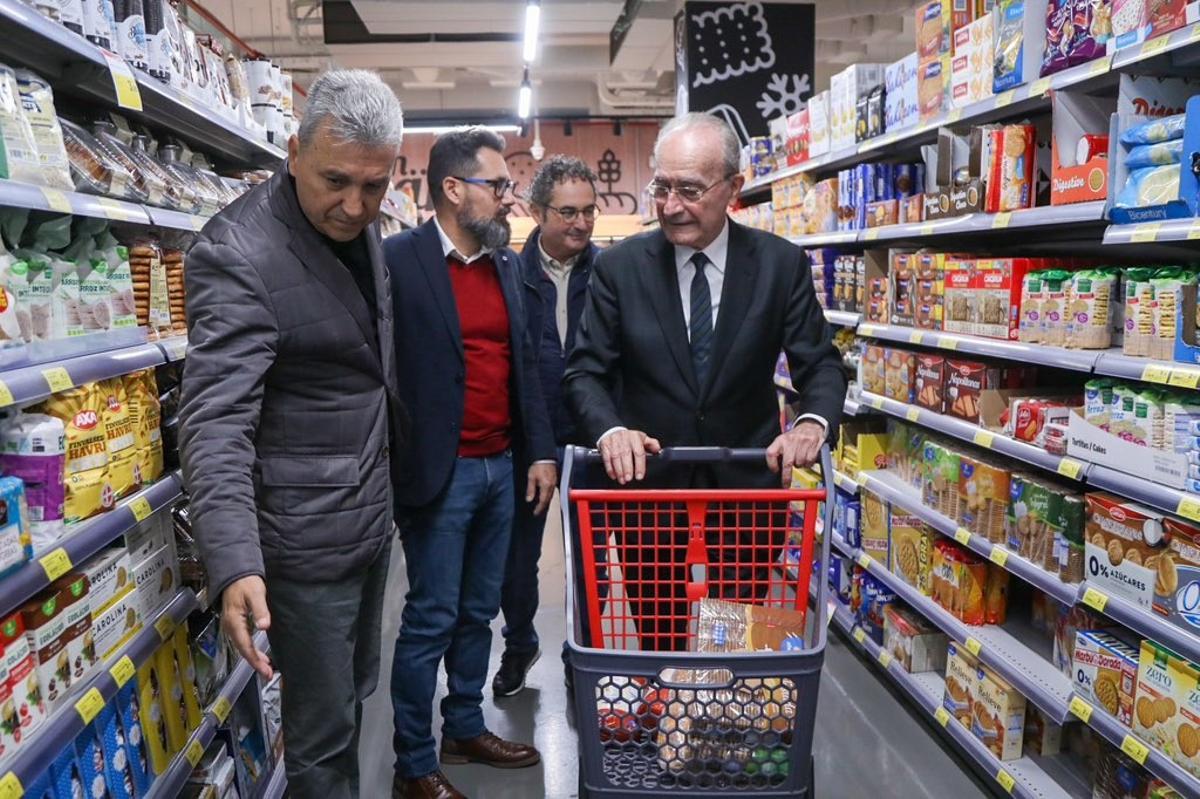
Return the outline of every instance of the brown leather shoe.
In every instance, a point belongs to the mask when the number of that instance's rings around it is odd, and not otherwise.
[[[403,779],[398,776],[394,779],[392,795],[394,799],[468,799],[465,795],[454,788],[441,771],[436,771],[432,773],[416,779]]]
[[[489,732],[471,739],[461,740],[442,739],[440,759],[443,764],[457,764],[477,763],[499,768],[522,768],[534,765],[540,762],[540,754],[533,746],[507,741]]]

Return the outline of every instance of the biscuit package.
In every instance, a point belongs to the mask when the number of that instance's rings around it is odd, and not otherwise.
[[[1136,697],[1132,720],[1132,731],[1153,748],[1163,752],[1177,762],[1188,757],[1180,752],[1182,742],[1186,742],[1193,757],[1197,751],[1191,747],[1200,745],[1193,737],[1197,727],[1180,719],[1181,702],[1188,691],[1196,687],[1196,668],[1168,649],[1150,640],[1144,640],[1141,644],[1138,663]],[[1189,727],[1192,732],[1180,732],[1183,727]]]
[[[985,591],[988,579],[988,564],[973,553],[961,549],[952,543],[944,540],[939,540],[934,544],[932,565],[931,596],[937,603],[965,624],[972,625],[983,625],[986,618]]]
[[[1032,207],[1035,197],[1036,149],[1036,128],[1032,125],[1006,125],[989,131],[991,160],[988,174],[986,210],[991,213],[1018,210]]]
[[[88,592],[89,585],[86,575],[76,574],[61,579],[54,584],[59,591],[65,628],[63,634],[64,650],[67,654],[73,684],[83,679],[97,662],[97,656],[94,639],[91,633],[91,611]]]
[[[1163,521],[1167,546],[1152,564],[1154,575],[1154,611],[1178,626],[1194,632],[1200,624],[1200,609],[1194,596],[1196,585],[1200,584],[1200,527],[1167,516]]]
[[[998,758],[1003,761],[1016,759],[1022,756],[1026,703],[1025,697],[988,667],[980,665],[977,670],[977,684],[974,701],[972,705],[971,728],[974,735]]]
[[[959,453],[947,445],[933,440],[926,440],[922,452],[922,502],[925,506],[933,509],[952,519],[959,518],[959,486],[961,466]]]
[[[928,621],[911,611],[892,605],[884,610],[884,648],[911,674],[926,672],[943,672],[946,666],[946,660],[948,640],[946,635],[932,626]]]
[[[149,756],[151,771],[156,775],[161,775],[169,765],[172,756],[168,739],[163,703],[163,687],[159,677],[155,658],[150,658],[138,668],[136,700],[142,733]]]
[[[933,544],[936,538],[935,532],[923,521],[918,517],[907,514],[892,505],[889,522],[890,530],[890,563],[889,570],[920,591],[923,595],[930,595],[932,588],[931,574]]]
[[[1088,514],[1085,529],[1086,543],[1087,581],[1099,588],[1128,601],[1147,611],[1152,610],[1156,583],[1158,579],[1157,560],[1167,549],[1164,545],[1163,515],[1150,509],[1107,493],[1093,492],[1086,495]]]
[[[898,348],[887,348],[886,354],[884,395],[890,399],[905,403],[912,403],[915,398],[915,384],[916,354],[911,351]]]
[[[955,641],[949,641],[947,647],[945,682],[943,706],[960,724],[969,729],[971,724],[972,710],[977,684],[978,660],[966,650],[965,646]]]
[[[861,523],[861,547],[864,552],[886,567],[889,562],[889,504],[870,491],[860,491]]]
[[[957,520],[968,530],[985,538],[994,543],[1006,542],[1005,522],[1009,498],[1009,471],[982,459],[964,454],[960,456],[959,507],[960,512]]]
[[[145,796],[150,787],[151,775],[141,723],[137,686],[131,681],[118,692],[115,702],[119,722],[118,733],[125,746],[130,767],[133,777],[137,796]],[[114,751],[110,754],[114,759],[118,753]]]
[[[1138,651],[1131,642],[1110,631],[1081,631],[1077,631],[1073,657],[1073,684],[1078,693],[1127,726],[1131,725],[1138,670]]]
[[[942,355],[919,353],[916,356],[915,382],[916,404],[929,409],[937,413],[945,413],[945,382],[946,360]]]
[[[1120,316],[1123,306],[1115,302],[1120,295],[1120,270],[1111,268],[1078,271],[1072,276],[1067,295],[1065,344],[1068,348],[1089,349],[1109,349],[1113,344],[1113,332],[1115,327],[1124,326]]]
[[[698,603],[697,652],[712,652],[794,651],[803,648],[805,613],[800,611],[758,606],[716,599],[704,598]]]
[[[40,728],[48,716],[48,708],[38,677],[36,656],[26,635],[21,613],[15,613],[0,622],[0,642],[3,646],[4,662],[11,697],[0,708],[0,722],[4,726],[5,734],[27,738]]]
[[[25,630],[25,636],[35,660],[35,674],[41,697],[45,699],[47,709],[51,712],[61,704],[71,683],[71,672],[67,653],[64,648],[65,617],[62,611],[59,592],[51,590],[25,604],[20,611]]]

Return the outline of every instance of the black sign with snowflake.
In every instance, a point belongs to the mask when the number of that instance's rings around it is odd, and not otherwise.
[[[814,66],[814,5],[749,2],[690,2],[686,2],[676,25],[677,110],[713,112],[727,119],[743,140],[768,134],[768,120],[796,112],[811,95]]]

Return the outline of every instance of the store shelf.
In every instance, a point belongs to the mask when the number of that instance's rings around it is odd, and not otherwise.
[[[1088,605],[1120,623],[1141,636],[1158,642],[1194,663],[1200,663],[1200,637],[1196,632],[1192,632],[1171,623],[1157,615],[1152,611],[1143,609],[1121,598],[1109,595],[1106,591],[1090,587]],[[1089,588],[1085,582],[1084,589]]]
[[[111,378],[163,364],[166,360],[163,351],[153,344],[145,343],[145,329],[131,328],[128,332],[129,336],[141,339],[143,343],[135,345],[67,357],[34,365],[5,369],[0,366],[0,405],[26,404],[49,396],[54,393],[91,382]],[[114,341],[121,341],[120,335],[101,334],[105,337],[87,343],[98,347],[111,346]],[[73,340],[69,339],[64,342],[46,342],[69,348]]]
[[[104,705],[110,703],[124,684],[119,684],[109,669],[123,657],[128,657],[135,667],[143,663],[160,647],[177,625],[185,622],[189,614],[198,608],[195,595],[187,589],[181,591],[155,615],[154,620],[145,620],[141,631],[127,644],[102,664],[95,668],[85,682],[74,686],[42,727],[1,767],[5,773],[5,785],[9,774],[15,775],[22,785],[29,785],[48,768],[59,752],[72,745],[75,739],[85,727],[84,710],[76,710],[78,702],[94,690],[99,693]]]
[[[804,248],[814,248],[858,243],[859,238],[858,231],[832,231],[792,237],[787,238],[791,243]]]
[[[859,312],[854,312],[824,309],[824,315],[827,321],[832,324],[845,327],[856,327],[860,322],[863,315]]]
[[[863,481],[867,490],[917,516],[942,534],[953,539],[981,556],[999,564],[1009,572],[1068,606],[1075,604],[1080,593],[1080,585],[1063,583],[1058,577],[1005,547],[998,546],[978,535],[970,533],[953,520],[923,504],[919,493],[894,474],[885,470],[861,473],[859,479]]]
[[[1047,660],[1018,639],[1004,628],[990,625],[968,626],[862,551],[849,546],[838,535],[831,538],[833,545],[894,591],[899,598],[953,638],[977,652],[977,657],[1012,685],[1060,725],[1067,716],[1071,682]]]
[[[1074,796],[1029,757],[1002,763],[968,730],[951,717],[942,716],[938,713],[944,693],[944,678],[936,672],[910,674],[901,665],[855,625],[849,610],[839,603],[832,616],[833,622],[863,650],[868,658],[879,664],[891,682],[903,691],[909,699],[930,717],[933,723],[942,725],[948,737],[986,773],[999,781],[1001,769],[1015,780],[1011,795],[1033,799],[1048,799]]]
[[[1146,479],[1097,464],[1091,464],[1088,469],[1087,480],[1090,486],[1109,491],[1169,513],[1200,521],[1200,495],[1192,494],[1183,490],[1169,487]]]
[[[856,416],[863,412],[863,409],[859,401],[848,397],[844,400],[843,409],[843,414],[846,416]]]
[[[286,791],[287,783],[285,767],[283,762],[277,762],[273,768],[272,775],[262,794],[262,799],[282,799]]]
[[[157,482],[120,502],[113,510],[68,528],[66,535],[55,549],[26,564],[0,582],[0,613],[6,614],[51,584],[51,573],[56,578],[74,566],[81,565],[145,518],[176,500],[181,494],[181,479],[179,471],[165,476]],[[67,559],[64,567],[60,550]]]
[[[1078,226],[1092,223],[1099,225],[1104,220],[1104,201],[1097,201],[1063,206],[1050,206],[993,214],[978,213],[952,217],[940,220],[870,228],[859,232],[859,241],[864,242],[924,239],[940,236],[992,233],[999,235],[1012,228],[1057,228],[1076,236]]]
[[[1156,222],[1149,222],[1121,225],[1110,225],[1104,232],[1103,243],[1107,245],[1140,244],[1155,242],[1190,242],[1200,244],[1200,219],[1190,217]]]
[[[869,323],[864,323],[858,326],[858,335],[928,347],[1037,364],[1091,373],[1099,355],[1098,351],[1078,350],[1055,347],[962,334],[920,329],[910,327]]]
[[[157,344],[169,364],[170,363],[181,361],[185,359],[188,345],[188,340],[186,335],[178,335],[159,340]]]
[[[197,232],[203,229],[204,225],[209,221],[210,217],[202,216],[148,206],[145,209],[153,225],[162,228]]]
[[[1145,68],[1151,60],[1173,53],[1200,40],[1200,23],[1193,23],[1159,37],[1155,38],[1136,46],[1127,47],[1117,51],[1113,57],[1114,69],[1122,70],[1132,67],[1142,67],[1143,73],[1147,74]]]
[[[1029,464],[1082,481],[1089,465],[1075,459],[1054,455],[1036,446],[989,431],[975,424],[951,416],[935,413],[917,406],[894,401],[868,392],[862,392],[862,404],[888,414],[1011,457]]]
[[[1116,348],[1099,353],[1094,369],[1097,374],[1133,380],[1142,380],[1181,387],[1196,387],[1200,380],[1200,367],[1184,363],[1124,355],[1120,349]]]
[[[1101,734],[1110,743],[1119,748],[1123,748],[1128,738],[1148,751],[1143,765],[1152,774],[1161,779],[1178,792],[1189,799],[1200,799],[1200,781],[1184,770],[1164,754],[1150,747],[1116,719],[1101,708],[1095,706],[1084,697],[1077,697],[1073,693],[1072,698],[1075,707],[1079,708],[1087,716],[1086,723]]]
[[[119,107],[113,79],[101,50],[82,37],[40,14],[19,0],[0,0],[0,59],[32,68],[52,81],[57,94],[83,96],[115,109]],[[239,163],[266,166],[278,164],[286,155],[284,151],[259,138],[257,134],[143,72],[132,70],[141,96],[142,112],[122,107],[120,113],[167,130],[207,152],[215,153]]]
[[[144,799],[175,799],[181,792],[195,764],[188,757],[189,751],[201,755],[212,742],[219,727],[225,723],[225,719],[219,719],[215,711],[218,706],[232,707],[255,675],[253,668],[243,658],[234,668],[212,705],[205,710],[201,725],[193,732],[183,750],[177,754],[166,769],[159,775]],[[261,651],[269,651],[269,646],[266,634],[261,632],[255,635],[255,646]]]
[[[859,489],[859,485],[853,477],[843,472],[835,470],[834,475],[834,482],[837,487],[851,494],[857,494]]]
[[[121,200],[47,188],[0,178],[0,206],[48,211],[107,219],[116,222],[146,225],[151,223],[146,207]],[[0,40],[4,37],[0,25]],[[4,7],[0,5],[0,15]]]

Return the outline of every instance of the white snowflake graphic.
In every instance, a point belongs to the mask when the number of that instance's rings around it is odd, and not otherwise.
[[[764,119],[772,119],[798,112],[803,106],[802,95],[811,91],[809,75],[788,75],[773,73],[767,87],[756,104]]]

